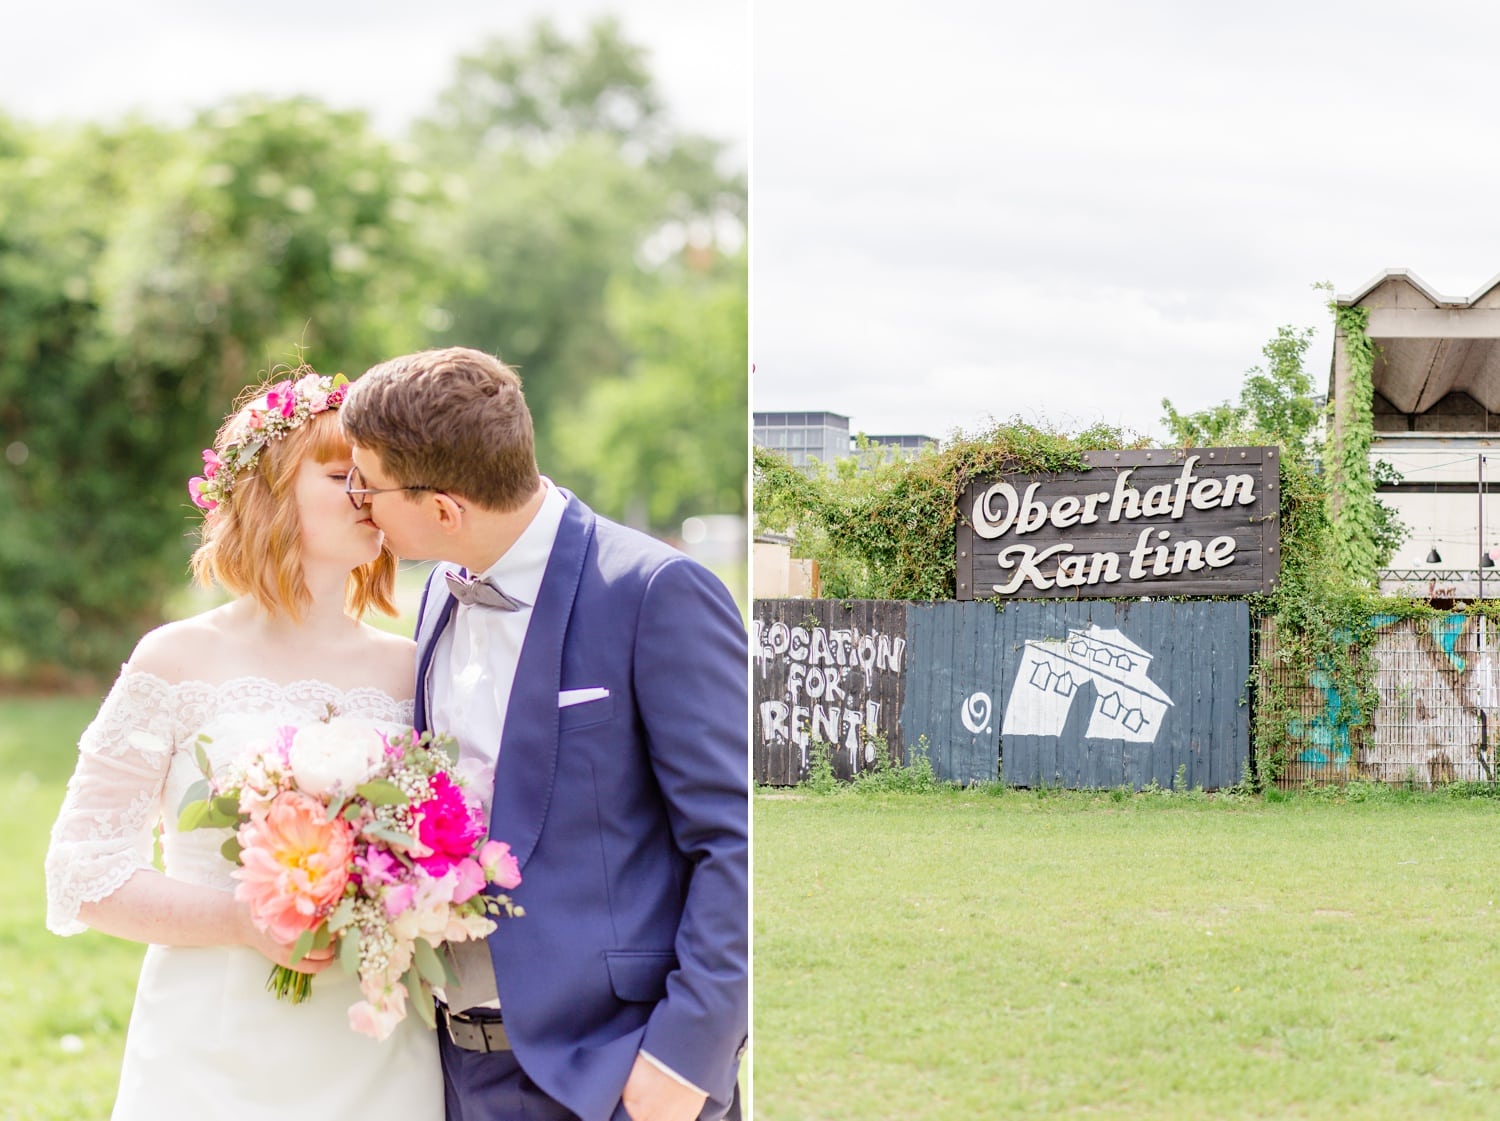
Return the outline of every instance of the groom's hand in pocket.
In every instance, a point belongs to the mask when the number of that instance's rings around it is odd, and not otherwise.
[[[639,1054],[623,1089],[622,1100],[626,1110],[632,1121],[692,1121],[699,1116],[706,1101],[706,1095],[674,1079]]]

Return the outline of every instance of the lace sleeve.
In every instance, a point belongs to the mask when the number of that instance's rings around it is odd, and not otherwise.
[[[127,670],[120,675],[79,742],[79,758],[53,829],[45,863],[48,930],[67,936],[87,929],[77,916],[81,904],[101,900],[121,887],[137,870],[151,867],[152,830],[160,811],[161,796],[173,749],[173,719],[169,684],[155,675]]]

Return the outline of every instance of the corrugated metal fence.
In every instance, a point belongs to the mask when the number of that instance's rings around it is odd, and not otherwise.
[[[813,741],[832,745],[835,770],[845,777],[874,763],[879,739],[902,761],[921,744],[941,778],[961,782],[998,779],[1017,786],[1115,787],[1170,786],[1177,781],[1211,790],[1238,781],[1248,761],[1249,614],[1240,602],[1137,602],[1015,603],[1000,609],[990,603],[793,600],[758,600],[751,623],[755,678],[754,773],[760,783],[789,784],[805,775]]]

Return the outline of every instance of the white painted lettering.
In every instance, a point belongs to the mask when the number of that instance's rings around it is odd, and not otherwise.
[[[1131,565],[1129,574],[1131,579],[1140,579],[1146,577],[1145,558],[1150,548],[1149,539],[1152,530],[1148,528],[1140,531],[1136,545],[1130,550]]]
[[[1117,475],[1108,521],[1113,522],[1119,521],[1122,515],[1129,520],[1140,516],[1140,495],[1135,489],[1129,486],[1129,479],[1134,469],[1126,469]]]
[[[975,502],[971,520],[975,533],[982,538],[991,539],[1004,535],[1009,529],[1017,511],[1018,502],[1015,490],[1007,483],[1002,481],[991,485]],[[995,512],[994,503],[996,499],[1002,499],[1005,504],[1003,517]]]
[[[1050,516],[1051,524],[1059,529],[1066,529],[1077,523],[1079,513],[1082,503],[1078,497],[1069,495],[1060,498],[1053,504]]]
[[[1243,505],[1253,503],[1255,499],[1254,490],[1254,476],[1247,474],[1235,474],[1227,477],[1224,486],[1224,494],[1220,504],[1223,507],[1228,507],[1236,503]]]
[[[1184,571],[1197,571],[1205,566],[1202,543],[1196,539],[1186,539],[1177,542],[1174,551],[1171,572],[1175,574]]]
[[[1041,571],[1039,566],[1044,562],[1061,553],[1071,553],[1074,547],[1066,542],[1040,551],[1029,545],[1019,545],[1008,547],[1000,552],[997,559],[1002,569],[1015,568],[1015,573],[1007,583],[994,585],[995,592],[1007,595],[1020,587],[1023,582],[1030,580],[1035,587],[1045,590],[1053,586],[1053,579]]]
[[[1218,500],[1222,490],[1222,483],[1217,478],[1202,478],[1193,486],[1191,500],[1193,507],[1200,510],[1210,509],[1218,505]]]
[[[1147,517],[1164,516],[1170,515],[1172,511],[1172,484],[1164,483],[1150,488],[1146,493],[1142,506],[1142,514]]]
[[[1200,458],[1193,454],[1185,459],[1181,473],[1175,485],[1173,506],[1171,516],[1175,521],[1183,516],[1190,484],[1194,482],[1193,468]]]
[[[1227,566],[1233,562],[1235,550],[1235,539],[1231,536],[1226,535],[1217,537],[1211,540],[1204,551],[1204,561],[1210,567],[1214,568]]]
[[[1109,501],[1112,493],[1108,491],[1101,491],[1084,496],[1084,512],[1080,520],[1081,524],[1094,524],[1100,520],[1096,512],[1096,508],[1100,503]]]

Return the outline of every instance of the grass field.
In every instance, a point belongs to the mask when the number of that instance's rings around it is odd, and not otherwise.
[[[1500,1116],[1500,925],[1496,854],[1500,801],[1355,787],[1344,792],[1233,800],[1189,794],[1103,795],[968,792],[868,795],[759,794],[754,803],[754,1102],[757,1121],[1050,1116],[1124,1118],[1479,1118]]]
[[[90,932],[66,940],[44,930],[45,897],[42,864],[52,823],[73,767],[77,737],[97,707],[97,699],[0,700],[0,879],[0,1029],[0,1118],[4,1121],[102,1121],[110,1110],[142,947]]]

